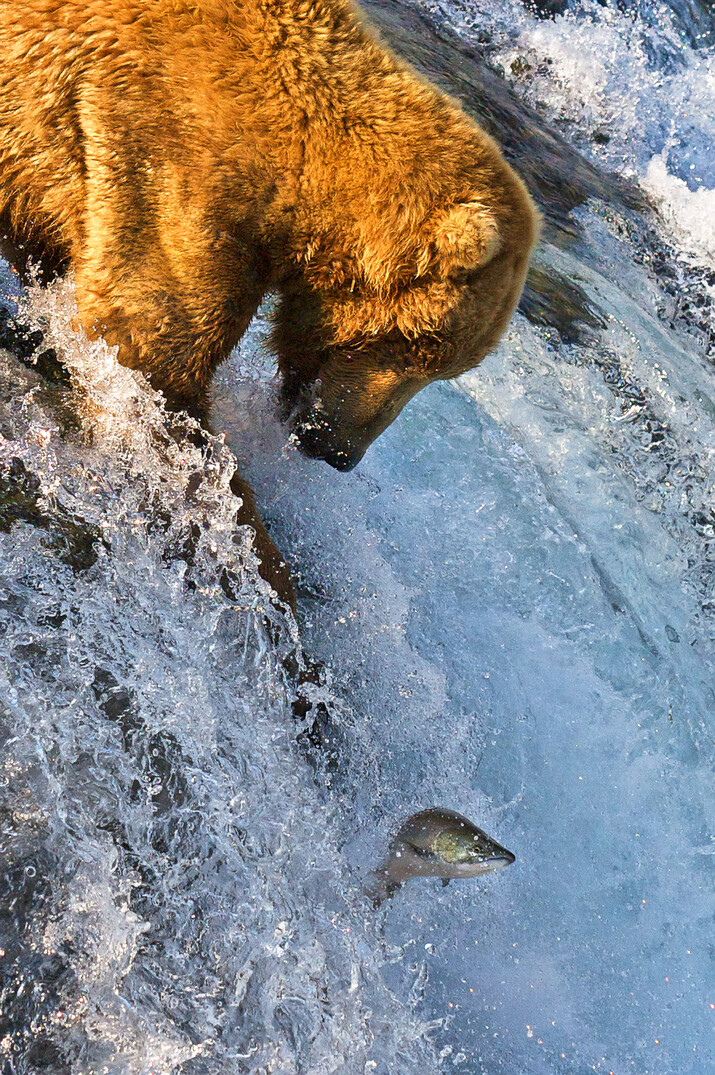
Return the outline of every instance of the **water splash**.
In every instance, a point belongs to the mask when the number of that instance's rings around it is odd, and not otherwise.
[[[29,311],[72,374],[73,389],[59,391],[2,353],[2,473],[11,509],[0,529],[0,703],[5,901],[2,1050],[12,1071],[156,1072],[381,1071],[423,1071],[436,1067],[422,1028],[384,986],[379,936],[338,848],[331,808],[299,748],[284,665],[300,651],[295,625],[257,573],[249,535],[232,526],[237,504],[228,487],[236,461],[219,437],[195,448],[188,422],[169,415],[141,377],[119,366],[105,344],[84,342],[74,332],[72,282],[31,294]]]

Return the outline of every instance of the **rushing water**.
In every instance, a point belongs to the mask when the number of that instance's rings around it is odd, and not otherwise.
[[[546,212],[545,235],[525,299],[503,346],[475,373],[421,392],[349,476],[298,455],[275,416],[273,366],[263,347],[265,311],[216,381],[215,428],[226,431],[202,452],[138,377],[72,333],[72,283],[29,295],[23,315],[62,356],[73,386],[50,381],[5,352],[0,357],[0,778],[2,879],[0,1053],[10,1073],[465,1072],[518,1075],[704,1075],[713,1070],[711,988],[713,627],[713,293],[715,289],[715,64],[712,9],[703,4],[508,4],[437,0],[406,6],[385,1],[369,10],[398,49],[472,108],[497,135]],[[414,881],[376,912],[363,887],[400,818],[432,802],[464,812],[517,854],[515,866],[479,882]],[[299,627],[271,603],[233,518],[232,449],[299,581]],[[332,747],[316,758],[300,740],[285,668],[301,661],[302,648],[325,666],[327,681],[313,691],[330,715]],[[7,273],[6,302],[17,292]]]

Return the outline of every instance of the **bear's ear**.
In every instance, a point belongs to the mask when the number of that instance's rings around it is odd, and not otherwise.
[[[430,241],[419,260],[418,270],[420,274],[434,267],[443,277],[456,268],[475,269],[488,263],[499,251],[501,244],[497,220],[492,210],[480,202],[472,201],[453,206],[438,219],[430,237]]]

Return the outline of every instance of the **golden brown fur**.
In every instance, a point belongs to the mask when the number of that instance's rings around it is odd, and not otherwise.
[[[146,372],[171,401],[204,413],[212,371],[239,340],[267,289],[281,293],[274,338],[294,429],[305,450],[343,468],[353,465],[416,390],[437,377],[451,377],[477,364],[499,339],[520,295],[537,227],[532,201],[492,140],[451,101],[394,57],[367,28],[349,0],[2,0],[0,12],[0,212],[13,242],[29,242],[57,265],[72,264],[83,327],[118,345],[121,362]]]

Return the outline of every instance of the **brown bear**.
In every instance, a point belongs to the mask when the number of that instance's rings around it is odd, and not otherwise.
[[[239,340],[267,290],[280,293],[274,333],[287,415],[302,449],[342,470],[352,467],[422,385],[472,369],[498,341],[521,294],[538,218],[525,187],[504,160],[495,143],[449,98],[415,74],[382,44],[349,0],[3,0],[0,11],[0,215],[8,244],[40,258],[50,269],[73,268],[82,326],[117,346],[120,362],[145,372],[171,403],[205,417],[211,373]],[[265,561],[275,553],[259,522],[255,522]]]

